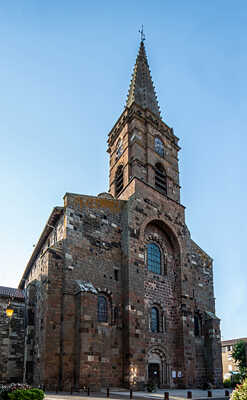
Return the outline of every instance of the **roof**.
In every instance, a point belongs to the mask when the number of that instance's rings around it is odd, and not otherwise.
[[[199,246],[195,241],[191,239],[192,246],[193,244],[197,249],[203,256],[207,258],[212,262],[213,262],[213,259]]]
[[[65,208],[61,207],[54,207],[54,208],[47,222],[36,246],[35,247],[30,259],[26,267],[19,284],[19,289],[23,289],[25,285],[25,282],[34,262],[39,254],[40,251],[43,245],[53,228],[59,218],[62,214]]]
[[[214,313],[209,311],[205,311],[206,317],[208,319],[220,320]]]
[[[143,40],[142,39],[140,46],[135,65],[129,89],[126,105],[129,108],[134,102],[143,108],[143,109],[147,109],[160,118],[160,112],[156,94],[151,75],[148,63],[145,49]]]
[[[24,299],[24,291],[19,289],[13,288],[8,287],[0,286],[0,297],[5,297],[19,299]]]
[[[241,341],[247,342],[247,338],[236,338],[238,339],[234,339],[223,341],[221,342],[222,346],[231,345],[233,345]]]

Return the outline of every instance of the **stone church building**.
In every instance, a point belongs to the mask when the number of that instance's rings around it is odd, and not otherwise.
[[[70,193],[64,194],[64,207],[55,207],[46,224],[23,275],[19,288],[24,290],[26,301],[26,325],[24,367],[24,379],[36,385],[43,384],[49,389],[69,390],[71,386],[78,387],[88,384],[91,388],[130,386],[141,388],[149,381],[153,381],[163,388],[198,387],[209,381],[218,387],[222,382],[220,322],[215,313],[212,260],[192,239],[185,222],[185,208],[180,202],[180,193],[178,160],[179,144],[173,130],[162,120],[149,68],[143,40],[142,39],[134,68],[125,109],[109,133],[107,150],[110,156],[109,175],[109,192],[93,196]]]

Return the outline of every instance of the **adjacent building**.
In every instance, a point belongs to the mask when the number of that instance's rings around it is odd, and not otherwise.
[[[24,358],[24,294],[23,290],[0,286],[0,383],[15,382],[22,382],[23,378]],[[6,314],[6,310],[10,306],[14,312],[12,317],[10,319]]]
[[[231,377],[232,373],[237,372],[238,372],[238,368],[232,357],[232,353],[233,347],[236,344],[241,341],[246,342],[246,347],[245,345],[246,353],[246,360],[247,358],[247,338],[241,338],[239,339],[234,339],[223,341],[222,342],[222,357],[223,375],[223,379],[227,379]]]

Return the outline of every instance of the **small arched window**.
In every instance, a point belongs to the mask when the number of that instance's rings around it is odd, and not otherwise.
[[[98,321],[101,322],[107,322],[108,318],[107,307],[107,301],[105,297],[101,295],[99,296],[98,297]]]
[[[156,137],[155,140],[155,149],[156,153],[157,153],[162,157],[164,157],[164,146],[162,140],[160,138]]]
[[[161,274],[161,254],[160,249],[157,245],[153,243],[149,243],[147,246],[147,260],[148,270],[157,274]]]
[[[116,160],[121,156],[123,152],[123,148],[122,141],[120,138],[118,142],[117,141],[116,152]]]
[[[119,310],[117,306],[115,308],[114,306],[113,317],[113,323],[116,324],[117,324],[119,316]]]
[[[201,319],[199,314],[197,313],[195,313],[194,318],[194,335],[197,337],[201,336]]]
[[[116,196],[120,193],[123,188],[123,167],[124,166],[120,165],[117,170],[115,177],[115,192]]]
[[[151,331],[154,332],[159,332],[159,312],[157,308],[156,307],[152,307],[151,312]]]
[[[156,189],[163,193],[163,194],[167,194],[167,180],[165,171],[163,166],[159,163],[158,162],[155,166],[155,185]]]

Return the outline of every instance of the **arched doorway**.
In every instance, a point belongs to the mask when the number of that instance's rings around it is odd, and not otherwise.
[[[148,354],[147,375],[147,380],[148,382],[152,382],[158,386],[159,387],[165,387],[169,386],[169,370],[164,353],[159,349],[152,349]]]

